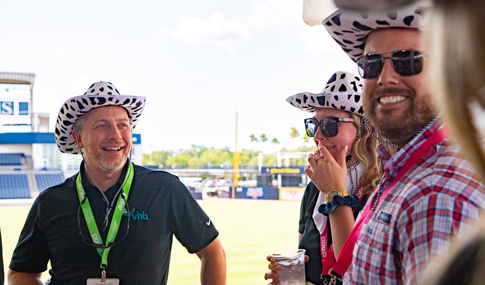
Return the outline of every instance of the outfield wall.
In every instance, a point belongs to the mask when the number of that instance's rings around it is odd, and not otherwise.
[[[304,191],[304,188],[298,187],[280,187],[282,188],[274,187],[236,187],[234,192],[236,199],[252,199],[275,200],[296,200],[298,201],[302,199]],[[232,198],[232,188],[228,195]]]

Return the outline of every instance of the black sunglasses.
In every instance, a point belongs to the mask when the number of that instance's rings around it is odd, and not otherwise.
[[[358,58],[356,61],[358,66],[360,76],[365,79],[372,79],[376,78],[381,74],[384,64],[385,59],[391,59],[393,70],[401,76],[410,76],[418,74],[422,72],[424,65],[424,54],[427,53],[423,51],[407,50],[401,50],[399,51],[392,52],[392,56],[383,58],[382,53],[368,54]]]
[[[78,208],[77,214],[78,226],[79,232],[81,236],[84,243],[85,244],[92,247],[97,248],[105,249],[113,247],[117,245],[124,240],[127,236],[129,232],[130,214],[130,209],[128,203],[128,202],[124,197],[122,192],[122,198],[125,202],[125,210],[127,210],[127,225],[125,233],[123,237],[117,241],[106,246],[103,244],[97,244],[91,241],[86,239],[84,235],[82,230],[80,213],[82,212],[82,205],[86,200],[85,198],[80,204]]]
[[[325,117],[319,121],[314,118],[310,118],[304,119],[306,134],[309,137],[315,137],[316,133],[319,126],[322,133],[325,137],[333,137],[337,135],[338,131],[338,122],[354,122],[354,119],[350,118],[329,117]]]

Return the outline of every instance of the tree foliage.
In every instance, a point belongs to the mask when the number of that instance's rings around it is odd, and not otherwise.
[[[150,154],[143,154],[143,165],[159,165],[163,168],[218,168],[227,167],[232,168],[234,164],[234,154],[228,147],[220,149],[210,148],[198,145],[193,145],[188,149],[182,149],[178,151],[155,151]],[[239,168],[245,168],[256,169],[258,166],[258,159],[259,151],[243,149],[239,153]],[[263,161],[263,165],[268,166],[273,166],[277,164],[277,159],[275,155],[264,155]],[[252,142],[260,142],[265,143],[268,139],[265,134],[261,134],[259,138],[254,135],[249,136]],[[315,147],[307,147],[304,145],[292,151],[305,152],[313,151]],[[306,165],[306,158],[292,160],[292,164],[301,165]],[[294,138],[299,136],[298,130],[293,127],[290,135]],[[280,143],[277,138],[273,138],[270,142],[275,146]],[[308,137],[304,137],[304,141],[308,141]],[[286,148],[282,151],[289,151]]]

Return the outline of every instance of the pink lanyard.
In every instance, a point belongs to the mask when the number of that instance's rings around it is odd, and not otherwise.
[[[328,225],[329,227],[328,221],[329,221],[327,216],[325,219],[326,224],[324,230],[321,234],[320,237],[320,244],[322,263],[322,275],[328,275],[329,270],[334,266],[335,262],[335,256],[333,246],[333,244],[328,247],[328,249],[327,250]],[[364,195],[363,196],[363,191],[361,186],[359,186],[356,193],[360,201],[361,201]]]
[[[331,270],[343,277],[352,262],[352,255],[354,246],[360,234],[363,225],[367,223],[370,219],[371,208],[375,199],[375,195],[373,201],[368,201],[362,212],[360,219],[356,223],[352,231],[347,239],[335,264]],[[447,131],[442,127],[429,137],[411,156],[382,194],[379,201],[383,201],[394,186],[402,177],[406,173],[416,164],[429,149],[447,137],[448,137]],[[333,272],[328,271],[328,275]]]

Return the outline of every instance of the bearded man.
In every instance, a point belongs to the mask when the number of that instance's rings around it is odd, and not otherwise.
[[[428,75],[427,52],[419,28],[422,24],[424,12],[431,7],[418,1],[412,5],[394,11],[366,12],[339,10],[322,22],[325,28],[349,56],[357,63],[360,75],[364,78],[363,95],[364,111],[371,124],[386,140],[378,147],[377,151],[384,167],[384,174],[378,187],[367,203],[344,247],[338,262],[334,268],[336,279],[343,277],[344,284],[415,284],[434,257],[446,255],[451,238],[455,235],[462,237],[470,224],[478,218],[478,213],[485,205],[484,188],[473,168],[451,142],[433,99]]]

